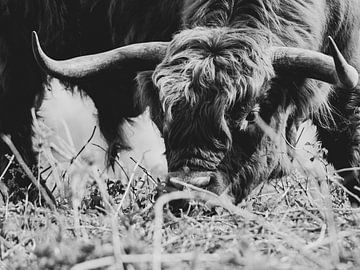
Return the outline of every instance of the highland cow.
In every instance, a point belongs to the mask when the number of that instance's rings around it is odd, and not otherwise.
[[[173,33],[180,27],[181,19],[182,1],[170,0],[166,1],[120,0],[0,0],[0,134],[10,135],[12,140],[29,167],[35,167],[37,163],[36,153],[32,144],[32,119],[31,110],[34,106],[37,111],[42,103],[45,85],[50,89],[48,82],[48,75],[39,68],[33,56],[31,45],[31,32],[35,30],[39,35],[46,50],[52,57],[60,59],[104,51],[131,43],[155,40],[170,40]],[[98,118],[101,131],[109,145],[109,161],[114,162],[117,152],[128,148],[126,141],[119,126],[130,117],[138,115],[140,111],[139,107],[133,104],[136,72],[129,67],[120,74],[116,72],[100,75],[78,84],[80,91],[91,97],[98,111]],[[12,170],[4,177],[12,193],[17,185],[27,187],[30,183],[29,179],[23,177],[21,170]],[[0,172],[2,173],[8,162],[8,157],[11,152],[4,143],[0,141]],[[67,89],[73,91],[72,83],[64,81]],[[13,178],[19,180],[14,183]]]
[[[77,22],[79,11],[79,2],[72,0],[0,0],[0,133],[10,135],[12,140],[29,166],[33,167],[36,163],[36,156],[32,146],[32,122],[31,107],[39,108],[42,100],[44,84],[47,84],[47,76],[37,65],[32,53],[31,44],[31,30],[37,30],[43,41],[44,46],[52,57],[71,57],[80,54]],[[4,178],[13,193],[14,185],[26,186],[30,183],[19,170],[10,170]],[[8,162],[8,156],[12,154],[4,142],[0,141],[0,170],[2,174]],[[12,181],[14,178],[18,180],[16,184]],[[17,197],[14,193],[13,198]]]
[[[246,196],[254,185],[268,178],[278,176],[287,171],[293,157],[286,144],[295,144],[295,135],[300,122],[310,118],[317,125],[319,138],[328,150],[328,159],[337,169],[359,166],[360,128],[360,115],[358,111],[360,100],[359,72],[360,68],[360,0],[209,0],[185,1],[183,12],[183,29],[168,43],[144,43],[121,47],[105,53],[57,62],[47,57],[39,48],[39,44],[35,44],[35,54],[41,66],[52,75],[67,80],[85,80],[95,74],[119,71],[131,64],[147,71],[138,74],[139,91],[143,106],[150,106],[152,118],[162,132],[164,138],[169,169],[168,184],[179,188],[174,179],[205,188],[218,194],[227,191],[238,203]],[[343,174],[345,186],[355,194],[360,195],[358,171],[354,170]],[[270,127],[276,138],[265,131]],[[351,201],[356,202],[355,197],[350,196]]]

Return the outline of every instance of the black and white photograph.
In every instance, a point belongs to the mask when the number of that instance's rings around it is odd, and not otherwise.
[[[360,268],[360,0],[0,0],[0,270],[213,270],[217,269],[270,270],[355,270]]]

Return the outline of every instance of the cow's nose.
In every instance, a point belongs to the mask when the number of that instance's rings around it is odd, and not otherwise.
[[[186,180],[180,177],[174,176],[169,177],[167,182],[174,187],[180,190],[182,190],[184,186],[182,183],[190,184],[197,187],[204,188],[208,186],[211,182],[212,177],[208,175],[204,176],[199,176],[187,177],[187,179]]]
[[[198,172],[195,171],[186,175],[185,173],[185,175],[180,172],[181,173],[175,172],[169,173],[167,177],[166,178],[166,184],[170,187],[174,188],[178,190],[183,190],[187,183],[188,184],[197,187],[205,189],[206,188],[207,189],[216,182],[216,175],[215,173],[206,171]]]
[[[184,183],[184,182],[181,177],[177,177],[171,176],[173,177],[168,177],[167,181],[166,182],[174,187],[179,190],[182,190],[184,186],[180,183]]]
[[[198,187],[204,187],[208,186],[211,180],[211,177],[209,176],[200,176],[192,178],[189,182],[189,184],[191,184]]]
[[[192,178],[188,181],[184,181],[182,178],[178,177],[169,177],[167,182],[174,187],[179,190],[182,190],[184,186],[182,183],[187,183],[197,187],[203,188],[209,185],[211,180],[211,177],[209,176],[199,176]]]

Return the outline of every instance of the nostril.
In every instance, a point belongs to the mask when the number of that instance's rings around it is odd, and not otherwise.
[[[210,177],[209,184],[215,184],[217,182],[217,178],[215,174],[212,174]]]

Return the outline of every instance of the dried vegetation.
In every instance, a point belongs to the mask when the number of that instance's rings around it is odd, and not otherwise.
[[[250,196],[238,206],[232,205],[226,197],[213,195],[188,186],[186,191],[167,194],[155,200],[161,185],[135,160],[133,170],[120,179],[112,179],[104,172],[98,170],[88,155],[82,155],[90,141],[79,153],[75,152],[70,137],[67,142],[59,138],[48,140],[55,135],[40,122],[36,122],[37,145],[40,153],[40,163],[39,170],[43,179],[48,179],[47,186],[53,192],[57,205],[53,210],[43,206],[45,199],[31,202],[27,200],[14,204],[6,196],[3,186],[0,207],[0,269],[71,269],[76,270],[101,269],[360,269],[360,210],[349,205],[345,191],[334,174],[329,174],[322,178],[303,175],[296,170],[287,177],[272,180],[255,188]],[[180,198],[191,199],[191,208],[175,215],[169,209],[168,202]]]

